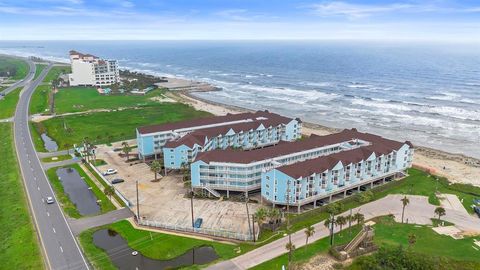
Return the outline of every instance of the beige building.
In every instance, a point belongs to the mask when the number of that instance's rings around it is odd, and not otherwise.
[[[117,83],[120,79],[119,74],[118,64],[116,60],[106,60],[90,54],[84,54],[73,50],[68,53],[70,53],[70,57],[72,73],[68,77],[70,86],[106,86]]]

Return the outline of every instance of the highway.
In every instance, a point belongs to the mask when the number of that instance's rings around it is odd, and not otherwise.
[[[22,82],[25,86],[20,97],[16,110],[14,118],[14,135],[18,161],[21,171],[35,227],[41,243],[41,248],[48,268],[57,270],[66,269],[90,269],[84,257],[64,215],[58,204],[54,193],[46,176],[34,147],[31,136],[28,123],[29,116],[28,115],[30,98],[34,90],[42,81],[52,66],[52,64],[45,68],[40,75],[35,81],[31,81],[35,72],[35,65],[29,60],[30,68],[30,72],[26,79]],[[50,195],[55,198],[55,204],[45,204],[45,198]]]
[[[29,72],[26,77],[22,80],[16,82],[7,88],[0,92],[2,93],[5,95],[6,95],[17,88],[20,87],[24,86],[34,78],[35,72],[35,66],[34,62],[29,59],[23,59],[28,63],[29,67]],[[0,100],[1,99],[4,97],[0,96]]]

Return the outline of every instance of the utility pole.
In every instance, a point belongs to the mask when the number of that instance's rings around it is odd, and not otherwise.
[[[248,197],[246,197],[245,206],[246,204],[247,218],[249,228],[249,232],[252,233],[252,229],[250,221],[250,217],[248,205]]]
[[[253,231],[253,241],[256,242],[255,233],[255,227],[254,229],[255,225],[255,216],[256,215],[252,214],[252,223],[253,227],[252,225]]]
[[[136,180],[136,199],[137,203],[136,201],[137,207],[137,222],[141,221],[140,220],[139,204],[139,197],[138,184],[138,180]]]
[[[190,190],[191,200],[191,213],[192,227],[192,231],[194,228],[194,217],[193,202],[193,198],[194,196],[193,187],[191,191]]]

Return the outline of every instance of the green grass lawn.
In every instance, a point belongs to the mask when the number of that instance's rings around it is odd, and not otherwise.
[[[36,71],[34,76],[34,80],[36,79],[47,66],[47,64],[36,64]]]
[[[96,109],[117,109],[123,107],[137,107],[158,104],[158,101],[151,100],[152,97],[162,97],[163,90],[155,90],[150,92],[146,95],[100,95],[95,88],[85,87],[70,87],[66,88],[61,88],[59,92],[55,96],[55,110],[57,114],[72,112],[78,112]]]
[[[45,132],[43,129],[43,125],[40,124],[35,122],[29,122],[29,126],[32,138],[36,151],[41,152],[48,152],[45,148],[43,140],[41,139],[40,132]]]
[[[327,254],[330,247],[329,239],[330,238],[326,237],[302,247],[300,247],[294,250],[292,258],[292,261],[296,263],[304,263],[314,256],[322,253]],[[259,270],[282,269],[282,265],[288,266],[288,253],[286,253],[269,261],[265,262],[254,267],[249,269],[255,270]],[[340,245],[345,244],[351,241],[360,230],[360,226],[356,225],[351,227],[351,232],[347,229],[335,234],[335,245]]]
[[[74,203],[69,199],[68,194],[65,193],[61,182],[58,178],[56,171],[61,167],[55,167],[47,170],[47,175],[51,184],[55,191],[58,200],[64,211],[69,217],[76,218],[81,218],[82,216],[78,211]],[[101,200],[100,205],[101,212],[99,214],[108,212],[116,209],[114,205],[110,202],[103,192],[103,190],[100,190],[90,178],[80,167],[78,164],[72,164],[74,165],[64,166],[64,168],[70,167],[76,170],[84,180],[88,186],[92,187],[93,192],[97,198],[97,199]]]
[[[35,90],[32,95],[30,102],[30,105],[29,110],[30,114],[38,114],[47,113],[49,110],[49,97],[51,90],[51,86],[47,85],[39,85]]]
[[[145,125],[159,124],[209,116],[209,112],[197,111],[192,107],[183,104],[173,103],[166,103],[143,107],[140,109],[133,109],[111,112],[101,112],[53,118],[42,122],[36,126],[38,132],[44,128],[52,139],[56,141],[59,146],[59,150],[66,149],[65,144],[71,145],[80,143],[84,137],[89,137],[92,142],[96,144],[118,141],[135,138],[135,129],[140,126]]]
[[[71,67],[69,66],[53,66],[44,79],[43,82],[50,82],[55,79],[59,77],[62,74],[67,74],[71,73]]]
[[[44,162],[48,163],[51,162],[57,162],[65,160],[69,160],[73,158],[72,157],[71,155],[62,155],[60,156],[52,157],[42,158],[41,161]]]
[[[408,246],[408,234],[416,234],[416,243],[410,248],[415,252],[449,258],[460,261],[469,261],[480,262],[480,251],[473,248],[475,245],[473,240],[479,237],[468,237],[456,240],[449,236],[437,234],[432,228],[431,226],[422,226],[411,224],[405,224],[397,223],[390,217],[381,217],[373,219],[377,224],[374,225],[375,231],[375,236],[374,241],[379,246],[385,245],[388,246],[397,246],[399,245]]]
[[[10,77],[11,79],[16,80],[20,80],[24,78],[27,74],[29,70],[29,68],[28,64],[24,60],[16,58],[1,56],[0,57],[0,71],[9,69],[13,69],[17,71],[16,72],[15,75]]]
[[[1,264],[0,268],[5,267],[9,269],[44,269],[39,247],[30,216],[17,161],[13,142],[12,123],[0,123],[0,152],[2,155],[2,162],[0,162],[0,173],[1,177],[0,186],[0,240],[0,260]]]
[[[17,103],[18,103],[20,91],[22,90],[22,88],[18,88],[8,94],[2,99],[0,101],[0,119],[4,119],[9,118],[14,116],[15,111]]]
[[[196,239],[173,235],[159,233],[142,230],[138,230],[132,227],[128,221],[121,221],[112,224],[88,230],[84,232],[79,236],[80,242],[90,262],[94,264],[96,269],[115,269],[108,257],[105,251],[97,247],[93,243],[93,233],[99,229],[108,228],[118,232],[129,244],[132,249],[137,250],[147,257],[155,259],[164,260],[172,259],[185,253],[192,248],[202,246],[209,246],[213,247],[221,259],[224,260],[240,255],[235,251],[239,248],[243,253],[249,250],[249,246],[244,244],[238,245],[232,245]]]

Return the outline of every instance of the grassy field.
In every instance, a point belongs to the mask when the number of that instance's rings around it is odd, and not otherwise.
[[[473,246],[475,246],[474,241],[475,237],[468,237],[456,240],[449,236],[437,234],[430,226],[422,226],[411,224],[405,224],[397,223],[390,217],[381,217],[374,219],[377,225],[374,225],[375,231],[375,236],[374,240],[377,245],[395,246],[399,245],[408,246],[408,234],[416,234],[416,242],[411,248],[413,251],[429,255],[434,255],[462,261],[471,261],[480,262],[480,251],[474,249]]]
[[[138,95],[100,95],[95,88],[81,87],[70,87],[68,88],[61,88],[59,92],[55,96],[55,111],[59,114],[71,112],[78,112],[96,109],[116,109],[124,107],[140,107],[142,106],[158,104],[158,101],[151,100],[151,98],[156,97],[162,98],[163,90],[154,90],[144,96]]]
[[[71,69],[70,66],[53,66],[44,79],[43,82],[50,82],[55,79],[59,77],[60,74],[66,74],[71,73]]]
[[[155,259],[165,260],[174,258],[183,254],[194,247],[205,246],[212,246],[215,250],[221,259],[225,260],[239,255],[236,251],[239,247],[243,252],[247,251],[249,246],[243,245],[234,245],[189,238],[178,236],[134,229],[128,221],[122,221],[108,225],[96,228],[85,231],[79,236],[80,242],[90,262],[94,264],[97,269],[115,269],[115,268],[104,251],[93,244],[93,233],[99,229],[108,228],[118,232],[129,244],[132,249],[137,250],[145,256]]]
[[[39,123],[42,125],[36,125],[37,131],[46,130],[48,135],[59,144],[59,150],[66,149],[65,144],[77,144],[82,141],[84,137],[89,137],[95,144],[106,143],[135,138],[135,128],[145,125],[159,124],[209,116],[211,114],[201,111],[197,111],[193,108],[183,104],[171,103],[166,103],[153,106],[147,106],[140,109],[130,109],[112,112],[101,112],[53,118]]]
[[[65,192],[61,182],[58,178],[56,172],[59,167],[55,167],[48,170],[47,175],[51,184],[55,191],[56,196],[64,211],[68,216],[74,218],[78,218],[82,217],[75,205],[69,198]],[[93,192],[97,198],[97,199],[101,200],[100,205],[101,213],[105,213],[116,209],[114,205],[110,202],[103,192],[103,191],[99,189],[86,173],[82,170],[78,164],[73,165],[65,166],[65,168],[70,167],[76,170],[84,180],[88,186],[92,187]]]
[[[36,151],[43,152],[48,152],[45,148],[43,140],[41,139],[40,132],[44,132],[44,130],[42,130],[43,126],[43,125],[34,122],[30,122],[29,125],[30,130],[32,138]]]
[[[9,123],[0,123],[0,152],[2,155],[2,162],[0,162],[1,181],[0,182],[0,226],[2,229],[0,231],[0,260],[1,264],[0,268],[8,266],[8,269],[43,269],[43,264],[41,254],[28,209],[27,203],[17,161],[13,143],[12,125]]]
[[[0,100],[0,119],[4,119],[8,118],[13,117],[19,98],[20,91],[23,89],[19,87],[5,96],[4,98]]]
[[[29,68],[27,62],[17,58],[15,58],[0,56],[0,72],[1,70],[10,69],[15,69],[17,73],[13,76],[11,76],[11,79],[15,80],[19,80],[24,78],[27,74],[29,70]]]
[[[307,262],[310,258],[314,256],[322,253],[326,254],[330,247],[329,239],[330,238],[326,237],[302,247],[295,249],[292,257],[292,261],[299,264]],[[282,269],[282,265],[288,266],[288,253],[286,253],[269,261],[265,262],[254,267],[249,269],[254,270],[259,270]],[[345,244],[352,240],[355,235],[360,231],[360,227],[356,225],[351,227],[351,231],[345,230],[335,234],[335,245],[340,245]]]
[[[36,64],[36,71],[34,76],[34,80],[36,79],[47,66],[47,64]]]
[[[41,159],[42,162],[57,162],[65,160],[69,160],[73,158],[72,157],[71,155],[62,155],[60,156],[44,158]],[[57,159],[54,159],[55,158]]]
[[[51,87],[48,85],[39,85],[35,90],[32,95],[30,102],[29,110],[30,114],[39,114],[48,112],[49,106],[49,96],[51,91]]]

